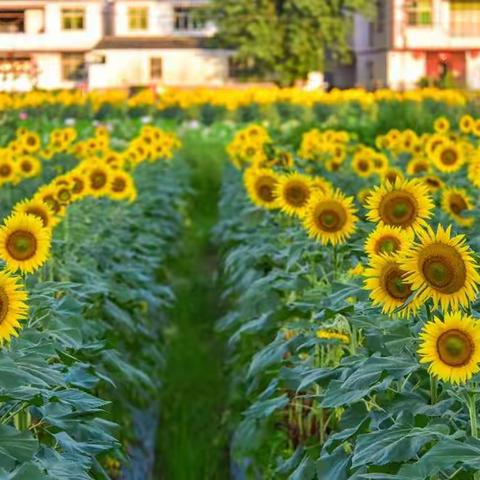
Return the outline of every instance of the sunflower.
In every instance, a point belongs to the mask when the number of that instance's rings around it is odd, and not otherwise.
[[[369,210],[367,216],[369,220],[391,226],[396,226],[405,229],[411,229],[415,231],[426,225],[426,221],[431,215],[431,211],[434,205],[425,186],[416,180],[398,180],[393,184],[387,182],[381,186],[373,188],[371,196],[368,198],[367,207]]]
[[[461,306],[466,306],[475,299],[480,279],[477,269],[477,265],[473,258],[470,248],[465,243],[464,235],[451,236],[451,225],[446,230],[439,224],[436,234],[430,226],[425,230],[419,231],[419,240],[401,259],[402,268],[407,272],[407,280],[412,283],[412,289],[418,292],[419,301],[423,303],[431,297],[436,308],[439,303],[444,310]]]
[[[468,178],[473,185],[478,188],[480,188],[480,153],[479,151],[472,159],[469,164],[468,169]]]
[[[388,170],[389,165],[388,158],[384,154],[376,152],[372,157],[373,168],[375,172],[381,175],[382,177]]]
[[[350,343],[350,339],[349,335],[346,334],[341,332],[323,329],[319,329],[316,333],[317,338],[324,340],[337,340],[341,342],[346,344]]]
[[[4,159],[0,159],[0,184],[12,182],[17,178],[18,172],[18,168],[17,164],[6,158],[2,158]]]
[[[387,170],[383,172],[382,177],[382,178],[385,183],[389,183],[394,184],[398,180],[403,180],[404,176],[401,170],[397,168],[388,168]]]
[[[376,229],[369,235],[365,244],[365,250],[368,255],[371,256],[383,254],[399,254],[401,251],[405,251],[411,244],[413,240],[413,235],[411,231],[402,229],[398,227],[383,225],[378,225]]]
[[[432,193],[444,187],[444,182],[438,177],[434,175],[428,175],[421,178],[421,182],[425,185],[430,193]]]
[[[29,153],[33,153],[37,151],[41,148],[41,143],[40,138],[38,134],[34,132],[26,132],[21,138],[22,145],[24,150]]]
[[[277,200],[281,210],[289,215],[297,215],[301,216],[304,212],[308,202],[312,193],[311,178],[306,175],[298,173],[293,173],[277,177],[279,178],[274,189],[274,198]]]
[[[6,263],[8,269],[12,271],[20,270],[21,272],[30,273],[39,268],[48,259],[51,242],[51,230],[44,227],[41,219],[32,215],[17,213],[7,218],[0,230],[0,256]]]
[[[434,164],[436,168],[442,172],[447,173],[458,171],[462,166],[465,162],[466,159],[460,146],[454,143],[450,142],[451,143],[446,143],[438,147],[437,148],[432,158]]]
[[[39,200],[46,204],[55,215],[60,217],[64,215],[65,211],[65,206],[58,201],[56,197],[56,190],[55,186],[47,185],[38,190],[34,197],[35,200]]]
[[[310,236],[320,241],[324,245],[330,243],[335,244],[342,243],[353,234],[356,228],[355,225],[358,219],[355,215],[356,210],[353,204],[353,197],[346,197],[339,189],[335,192],[327,193],[318,192],[314,193],[308,203],[303,220],[304,226]]]
[[[323,193],[328,193],[332,191],[332,187],[331,183],[322,177],[320,176],[315,176],[311,178],[311,188],[316,191],[319,191]]]
[[[480,119],[476,119],[472,129],[472,133],[473,132],[475,136],[480,137]]]
[[[134,180],[130,174],[121,170],[119,170],[112,173],[109,185],[109,197],[113,199],[118,201],[125,200],[134,201],[137,196]]]
[[[441,206],[443,211],[449,215],[460,225],[467,227],[472,225],[474,221],[473,217],[465,217],[464,213],[473,210],[472,202],[465,189],[453,188],[447,188],[442,193]]]
[[[417,176],[426,173],[430,172],[431,168],[430,163],[426,158],[419,157],[413,158],[408,162],[406,169],[408,175],[413,176]]]
[[[51,228],[55,226],[58,222],[58,218],[54,214],[47,204],[40,200],[36,199],[26,200],[20,202],[16,204],[14,208],[13,213],[32,215],[40,219],[42,223],[45,228]]]
[[[352,167],[355,172],[359,177],[364,178],[369,177],[374,171],[374,166],[372,161],[370,157],[362,152],[358,152],[354,157],[352,161]]]
[[[440,117],[435,120],[434,125],[434,130],[438,133],[444,133],[448,132],[450,128],[450,124],[447,118],[443,117]]]
[[[369,198],[372,193],[372,189],[368,188],[362,188],[357,194],[357,199],[360,204],[364,207],[366,207]]]
[[[7,272],[0,272],[0,344],[7,342],[14,336],[18,335],[18,331],[21,327],[20,321],[27,317],[28,312],[27,293],[17,277],[13,276]]]
[[[22,176],[26,178],[31,178],[36,176],[40,173],[41,169],[41,162],[36,158],[30,155],[25,155],[20,157],[17,161],[18,169]]]
[[[457,312],[446,313],[443,321],[437,317],[425,324],[419,336],[420,340],[418,351],[421,363],[429,363],[428,372],[441,380],[457,384],[464,383],[479,371],[480,355],[480,323],[472,318]]]
[[[459,127],[461,132],[465,134],[468,134],[472,132],[474,125],[475,121],[471,115],[466,114],[461,117],[459,123]]]
[[[260,168],[250,167],[245,170],[244,177],[244,183],[250,200],[256,205],[263,208],[272,209],[278,207],[277,200],[275,196],[275,191],[278,181],[278,175],[273,170],[265,168]]]
[[[95,197],[99,197],[107,193],[113,171],[106,165],[99,162],[98,163],[94,163],[88,166],[85,171],[85,176],[89,193]]]
[[[369,267],[365,271],[364,275],[365,279],[364,284],[364,288],[370,292],[369,296],[374,306],[382,306],[382,312],[386,314],[392,314],[395,310],[399,310],[399,315],[404,316],[414,312],[418,307],[418,301],[415,299],[407,303],[413,292],[411,283],[405,280],[405,271],[401,266],[397,257],[390,255],[380,254],[371,258]]]

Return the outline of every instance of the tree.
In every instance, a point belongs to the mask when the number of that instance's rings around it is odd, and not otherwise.
[[[371,0],[212,0],[209,14],[218,27],[217,40],[220,46],[237,50],[234,58],[255,72],[258,77],[272,80],[282,85],[291,85],[296,79],[303,79],[312,71],[324,71],[328,59],[343,63],[350,59],[350,47],[349,42],[353,24],[353,17],[356,12],[373,19],[376,2]]]

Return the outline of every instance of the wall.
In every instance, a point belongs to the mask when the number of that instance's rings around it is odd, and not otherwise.
[[[91,64],[89,72],[90,88],[126,87],[132,85],[144,86],[152,83],[150,79],[150,57],[161,57],[163,64],[163,78],[159,85],[172,86],[178,85],[187,86],[203,85],[208,86],[218,86],[224,84],[228,79],[228,60],[229,52],[222,50],[181,49],[157,49],[129,50],[114,49],[94,52],[105,56],[106,62],[102,64]]]
[[[404,52],[392,51],[388,53],[387,62],[387,78],[388,86],[396,90],[409,89],[413,89],[421,78],[425,76],[426,72],[426,56],[424,53],[412,52]]]
[[[102,17],[103,0],[84,0],[75,2],[61,1],[47,2],[45,6],[44,21],[45,33],[32,33],[0,34],[0,51],[15,52],[22,51],[87,50],[93,47],[101,38],[103,34]],[[62,31],[61,26],[61,9],[73,7],[80,7],[85,8],[86,22],[84,31]],[[38,7],[38,2],[18,2],[1,0],[1,6],[30,5]]]

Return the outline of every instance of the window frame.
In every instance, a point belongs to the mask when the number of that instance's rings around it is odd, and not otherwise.
[[[81,7],[66,7],[61,9],[61,15],[60,19],[61,23],[61,30],[64,31],[71,32],[86,31],[86,12],[85,8]],[[81,27],[74,27],[73,22],[68,28],[66,25],[66,20],[74,21],[76,19],[77,21],[80,17],[81,21]],[[80,12],[76,16],[71,14],[67,17],[66,12]]]
[[[200,18],[195,18],[195,12],[199,11],[200,7],[195,7],[175,6],[173,13],[173,28],[175,32],[183,33],[194,32],[199,32],[205,29],[207,23]]]
[[[143,32],[148,31],[150,19],[149,18],[149,6],[130,6],[127,11],[128,31]]]
[[[84,78],[80,75],[74,75],[77,73],[83,68],[85,67],[85,54],[78,52],[61,52],[61,67],[62,81],[78,82]],[[81,61],[75,66],[72,60],[75,56],[79,60],[81,56]],[[67,75],[67,69],[72,69]]]
[[[419,28],[428,28],[433,27],[434,23],[433,0],[406,0],[405,7],[406,23],[408,27]],[[426,14],[430,15],[428,22],[422,21],[422,15]],[[416,18],[414,22],[411,22],[412,18]]]
[[[164,74],[163,65],[163,57],[157,57],[150,57],[149,60],[149,77],[151,81],[159,81],[163,80],[163,72]],[[160,71],[160,75],[153,74],[159,70]],[[157,62],[160,64],[155,65],[154,66],[155,62]]]

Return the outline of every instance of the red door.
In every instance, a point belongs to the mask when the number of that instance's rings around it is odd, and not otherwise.
[[[466,75],[466,52],[439,52],[427,52],[427,77],[437,80],[443,80],[448,76],[449,79],[453,79],[457,84],[462,85],[465,83]]]

